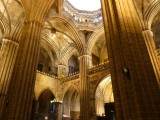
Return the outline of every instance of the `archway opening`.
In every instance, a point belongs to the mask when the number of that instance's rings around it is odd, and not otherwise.
[[[97,119],[103,119],[101,118],[109,120],[115,120],[115,112],[114,99],[112,87],[111,76],[109,75],[103,79],[102,80],[97,87],[95,94],[96,103],[95,101],[96,111]]]
[[[43,91],[40,95],[38,99],[38,103],[37,108],[36,115],[35,119],[37,120],[41,120],[48,119],[46,120],[50,119],[54,119],[56,117],[55,113],[56,115],[56,106],[50,102],[55,98],[52,92],[48,89],[47,89]]]
[[[41,47],[40,51],[38,64],[37,69],[39,71],[51,74],[52,75],[57,76],[57,69],[58,69],[56,65],[56,56],[54,51],[52,51],[48,48],[47,48]],[[50,51],[51,55],[49,55],[49,53]],[[48,49],[48,52],[47,50]]]
[[[74,120],[78,120],[80,115],[80,96],[78,92],[74,87],[70,87],[66,93],[65,94],[63,101],[63,119],[65,120],[69,119]]]
[[[68,63],[68,68],[69,66],[68,70],[69,68],[69,74],[75,73],[75,72],[79,71],[79,64],[78,57],[74,55],[73,55],[69,58]]]

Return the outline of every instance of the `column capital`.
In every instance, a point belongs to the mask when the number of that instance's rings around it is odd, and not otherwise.
[[[144,30],[143,29],[142,33],[148,33],[152,36],[154,36],[152,30],[148,29]]]
[[[5,106],[7,101],[6,99],[8,94],[8,91],[13,70],[15,63],[18,50],[19,46],[20,45],[15,42],[11,40],[7,39],[2,39],[2,45],[0,51],[0,77],[1,75],[0,84],[0,118],[1,120],[3,113],[2,114],[3,109],[7,106]]]
[[[5,51],[6,54],[7,49],[10,49],[9,45],[10,46],[11,45],[16,47],[17,49],[19,46],[19,44],[11,40],[3,38],[2,41],[2,46],[0,50],[0,59],[1,61],[4,53],[1,51]]]
[[[91,57],[90,55],[82,55],[78,58],[80,61],[81,58],[86,57],[92,58]]]
[[[77,59],[80,61],[86,61],[88,63],[88,67],[86,68],[90,68],[92,65],[92,57],[89,55],[82,55]]]
[[[67,65],[61,64],[56,65],[58,66],[67,67]]]

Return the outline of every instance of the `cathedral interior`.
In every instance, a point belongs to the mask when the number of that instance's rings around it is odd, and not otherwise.
[[[160,0],[69,0],[0,0],[0,120],[159,120],[160,118]]]

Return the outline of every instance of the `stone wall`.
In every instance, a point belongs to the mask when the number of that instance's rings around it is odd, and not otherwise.
[[[58,87],[57,87],[59,83],[58,79],[55,78],[50,76],[45,75],[41,73],[37,73],[36,77],[35,90],[34,88],[35,95],[35,99],[38,100],[38,98],[42,92],[46,89],[50,89],[52,92],[54,96],[55,96],[58,89]]]

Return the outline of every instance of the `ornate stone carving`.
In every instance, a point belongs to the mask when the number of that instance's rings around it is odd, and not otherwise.
[[[61,83],[68,82],[72,80],[78,79],[79,78],[79,74],[75,74],[75,75],[65,77],[61,79]]]
[[[109,63],[104,63],[106,64],[102,64],[92,68],[88,70],[88,75],[90,75],[104,70],[109,68]]]

